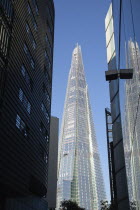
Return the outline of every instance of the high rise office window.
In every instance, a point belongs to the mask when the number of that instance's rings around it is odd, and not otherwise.
[[[36,49],[36,42],[30,28],[28,23],[26,23],[26,30],[29,35],[29,38],[32,44],[33,49]]]
[[[29,16],[30,14],[31,20],[32,21],[35,31],[39,30],[38,29],[37,24],[34,16],[30,5],[28,1],[27,9],[28,11]]]
[[[38,27],[36,22],[35,19],[33,23],[35,31],[39,30],[38,29]]]
[[[45,55],[44,53],[46,60],[46,66],[48,69],[49,71],[51,68],[51,64],[49,58],[49,57],[46,50],[45,51]]]
[[[29,33],[30,31],[30,29],[28,23],[26,23],[26,32]]]
[[[47,33],[45,37],[46,43],[48,43],[49,39]]]
[[[37,5],[36,4],[35,11],[36,9],[36,14],[39,15],[39,10]]]
[[[34,68],[35,70],[35,64],[33,59],[30,53],[29,49],[25,43],[24,44],[24,51],[26,54],[30,62],[30,64],[33,70]]]
[[[48,18],[50,21],[51,17],[49,7],[47,5],[47,12]]]
[[[25,137],[29,136],[28,135],[28,130],[29,130],[25,123],[17,113],[16,120],[16,127],[22,132]]]
[[[49,14],[51,17],[53,23],[53,19],[54,13],[50,5],[48,5],[48,8],[46,9],[48,9],[50,14]]]
[[[49,136],[47,131],[46,129],[45,135],[45,139],[48,143],[49,141]]]
[[[47,70],[47,66],[44,66],[44,72],[47,82],[47,83],[51,85],[50,78],[49,74]]]
[[[49,6],[47,6],[47,9],[48,19],[52,21],[52,17]]]
[[[35,68],[35,64],[33,59],[31,57],[31,67],[34,69]]]
[[[48,142],[49,142],[49,136],[47,130],[42,122],[40,124],[40,131],[43,135],[45,140]]]
[[[26,83],[29,87],[32,91],[32,85],[33,87],[32,81],[27,71],[27,70],[24,65],[22,65],[20,71],[21,69],[21,73],[26,82]]]
[[[47,93],[45,93],[48,104],[50,105],[50,97],[47,91],[45,92]]]
[[[25,80],[27,85],[28,85],[31,90],[32,90],[33,86],[33,84],[32,80],[29,75],[27,71],[27,70],[23,64],[21,67],[21,73]]]
[[[7,55],[7,50],[9,42],[9,40],[10,36],[9,31],[4,22],[1,18],[0,20],[0,51],[3,55],[5,58]]]
[[[46,131],[46,129],[43,123],[41,121],[40,126],[40,132],[44,135]]]
[[[28,3],[27,7],[28,13],[29,14],[31,14],[31,8],[29,2]]]
[[[47,12],[48,18],[49,21],[47,21],[47,25],[50,33],[54,32],[53,31],[53,20],[50,8],[49,9],[49,5],[47,8]]]
[[[47,153],[43,147],[42,144],[39,143],[39,148],[41,159],[43,159],[45,162],[46,164],[48,161],[48,157]]]
[[[48,162],[48,155],[46,153],[44,156],[44,160],[47,164]]]
[[[49,106],[50,105],[50,97],[46,87],[45,84],[43,83],[43,91],[47,100]],[[48,84],[49,87],[51,86]],[[48,82],[49,83],[49,82]]]
[[[46,118],[48,123],[49,123],[50,119],[48,112],[46,108],[42,102],[41,107],[41,109],[44,114]]]
[[[27,55],[28,52],[28,49],[26,44],[24,44],[24,51]]]
[[[52,53],[52,49],[47,33],[45,38],[47,46],[49,48],[50,54]]]
[[[47,73],[46,75],[46,79],[45,86],[48,93],[49,94],[51,94],[51,84],[50,79]],[[47,95],[47,93],[45,94]],[[46,96],[46,97],[47,97],[48,96]]]
[[[36,14],[39,15],[39,11],[38,6],[36,0],[32,0],[33,4],[34,5]]]
[[[23,92],[23,91],[20,87],[19,92],[19,98],[25,108],[30,115],[31,109],[31,104],[30,103],[27,99],[24,93]]]
[[[49,21],[47,21],[47,27],[50,34],[52,33],[52,29],[50,25]]]
[[[48,64],[49,62],[49,58],[47,52],[45,50],[45,57]]]

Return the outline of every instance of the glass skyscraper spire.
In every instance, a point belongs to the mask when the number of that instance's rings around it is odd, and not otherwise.
[[[89,101],[88,90],[85,78],[84,69],[82,58],[81,48],[77,43],[77,45],[73,52],[72,57],[72,61],[69,76],[63,115],[59,147],[58,175],[57,198],[57,208],[59,208],[61,201],[70,199],[76,201],[80,207],[82,207],[88,210],[99,210],[100,201],[106,198],[102,173],[101,168],[99,155],[92,116],[91,109]]]

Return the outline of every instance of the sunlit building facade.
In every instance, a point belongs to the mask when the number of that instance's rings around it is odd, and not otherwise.
[[[57,208],[59,208],[61,201],[70,199],[77,202],[79,206],[84,208],[88,210],[98,210],[100,205],[101,200],[105,199],[106,195],[105,194],[103,178],[101,169],[100,160],[96,139],[90,104],[89,101],[88,90],[85,78],[84,69],[82,58],[81,48],[78,44],[73,52],[72,57],[72,61],[69,76],[63,115],[59,148],[58,174],[57,197]]]

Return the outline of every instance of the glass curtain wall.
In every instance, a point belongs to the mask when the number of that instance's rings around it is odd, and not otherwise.
[[[129,205],[128,192],[127,185],[126,170],[124,154],[124,145],[122,133],[121,113],[120,104],[120,100],[119,79],[115,79],[117,80],[113,80],[109,81],[110,96],[111,108],[112,126],[113,142],[113,158],[114,172],[114,177],[116,185],[114,188],[116,187],[116,195],[115,204],[118,209],[129,209]],[[118,66],[119,58],[118,54],[119,48],[119,42],[118,38],[119,38],[118,34],[119,26],[119,19],[120,21],[118,10],[119,12],[119,1],[114,1],[110,6],[105,20],[106,40],[107,56],[108,70],[119,70]]]
[[[84,68],[82,58],[81,47],[77,45],[73,52],[72,57],[72,61],[69,76],[64,110],[61,133],[59,145],[58,177],[57,196],[57,208],[59,208],[61,201],[71,199],[77,202],[79,206],[83,207],[88,210],[98,210],[100,205],[101,200],[105,199],[105,195],[104,186],[97,143],[95,134],[94,127],[89,99],[87,86],[84,73]]]
[[[117,64],[119,69],[133,68],[133,79],[129,80],[119,80],[119,90],[121,110],[121,117],[123,128],[123,132],[125,151],[125,157],[127,173],[129,194],[129,200],[135,205],[136,203],[136,208],[140,210],[140,28],[139,24],[140,16],[140,1],[136,0],[112,0],[114,17],[116,19],[115,24],[119,23],[116,18],[121,18],[120,27],[116,27],[116,34],[115,34],[117,46],[118,46],[117,53]]]

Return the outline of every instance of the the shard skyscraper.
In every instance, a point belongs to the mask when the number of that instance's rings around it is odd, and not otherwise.
[[[69,76],[65,101],[63,117],[62,121],[61,134],[59,142],[59,151],[58,174],[57,197],[57,208],[59,210],[60,202],[64,200],[73,200],[77,202],[79,206],[84,208],[87,210],[99,210],[100,201],[106,198],[103,179],[100,162],[99,154],[96,139],[93,121],[92,116],[91,109],[89,101],[88,90],[85,78],[84,69],[82,58],[81,47],[77,45],[73,52],[72,57],[72,61]]]

